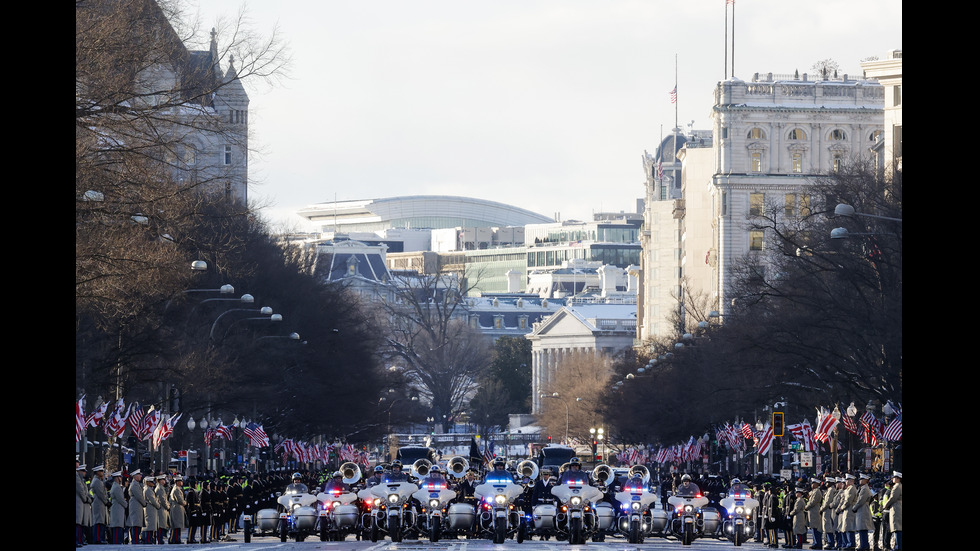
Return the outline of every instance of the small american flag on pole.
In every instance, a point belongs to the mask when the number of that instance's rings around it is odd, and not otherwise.
[[[252,422],[247,424],[244,430],[245,435],[249,438],[251,445],[255,447],[269,447],[269,438],[261,425]]]
[[[671,90],[670,95],[671,104],[676,103],[677,97],[677,88],[675,84],[675,87]]]
[[[84,395],[76,403],[76,442],[80,441],[84,432],[86,425],[86,421],[83,408]]]

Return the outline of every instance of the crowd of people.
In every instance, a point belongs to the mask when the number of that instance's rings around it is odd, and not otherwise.
[[[276,495],[289,481],[289,474],[280,471],[265,473],[210,471],[197,476],[185,477],[173,472],[143,473],[140,469],[107,473],[102,465],[89,469],[76,458],[76,547],[92,544],[154,544],[205,543],[220,540],[229,540],[240,529],[238,520],[241,514],[276,506]]]
[[[759,502],[755,540],[770,548],[795,548],[853,550],[902,550],[902,473],[895,471],[890,478],[878,474],[826,473],[821,476],[788,481],[760,474],[748,481],[737,481],[747,485]],[[735,480],[719,475],[703,475],[695,482],[716,509],[719,495],[727,491]],[[668,494],[678,491],[683,475],[674,472],[661,479],[661,498],[665,508]]]

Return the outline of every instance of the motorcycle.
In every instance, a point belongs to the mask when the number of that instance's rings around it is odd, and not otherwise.
[[[753,537],[755,533],[755,512],[759,505],[759,501],[752,497],[750,491],[744,488],[732,488],[732,492],[724,495],[720,502],[725,511],[725,517],[722,522],[723,532],[728,539],[733,542],[735,546],[739,546]]]
[[[410,482],[385,482],[370,488],[370,495],[380,499],[376,503],[376,515],[372,524],[371,533],[372,541],[377,541],[380,532],[386,533],[393,543],[400,542],[407,531],[416,525],[416,513],[409,505],[409,501],[419,489],[417,485]],[[383,527],[381,522],[383,512]]]
[[[555,518],[558,530],[566,535],[570,544],[584,544],[587,538],[598,530],[598,519],[592,503],[601,500],[603,496],[602,492],[590,485],[584,480],[573,480],[557,485],[552,489],[552,495],[562,504]]]
[[[320,513],[318,530],[321,541],[343,541],[349,533],[357,532],[358,507],[354,503],[358,497],[355,493],[342,491],[338,488],[330,488],[325,492],[317,493]],[[354,462],[348,462],[341,465],[340,471],[343,475],[343,483],[349,485],[356,484],[361,478],[360,468]]]
[[[618,531],[626,536],[629,543],[634,544],[642,543],[645,536],[654,532],[654,519],[649,507],[657,502],[657,496],[646,489],[649,478],[648,472],[646,477],[639,480],[633,479],[625,484],[623,491],[617,492],[615,496],[621,507],[621,511],[617,523]],[[630,475],[635,471],[631,468]]]
[[[690,545],[696,538],[705,535],[705,523],[702,508],[710,502],[699,491],[691,495],[680,491],[668,498],[668,502],[673,508],[673,514],[670,524],[670,531],[680,539],[684,545]]]
[[[524,491],[524,486],[514,483],[509,473],[499,478],[494,478],[492,472],[484,482],[475,488],[475,496],[479,499],[481,511],[481,523],[484,529],[491,532],[494,544],[502,544],[508,536],[516,532],[518,543],[522,543],[527,533],[526,521],[520,511],[515,510],[513,503]]]
[[[456,491],[448,489],[448,483],[444,480],[430,481],[412,495],[422,506],[423,516],[420,520],[425,523],[419,528],[427,533],[431,542],[437,542],[440,538],[443,531],[447,526],[444,525],[444,517],[449,501],[456,497]]]
[[[277,530],[283,543],[290,537],[299,542],[303,541],[309,535],[314,534],[317,530],[319,514],[315,505],[317,498],[314,494],[303,492],[285,492],[277,500],[278,504],[284,508],[279,514]],[[262,516],[262,510],[258,514]]]

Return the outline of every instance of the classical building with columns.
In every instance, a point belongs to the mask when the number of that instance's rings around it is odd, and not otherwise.
[[[575,304],[564,306],[556,313],[535,324],[531,333],[526,336],[532,343],[532,414],[541,413],[540,393],[548,389],[551,382],[560,375],[562,360],[574,354],[588,354],[607,357],[632,346],[636,328],[636,304]]]

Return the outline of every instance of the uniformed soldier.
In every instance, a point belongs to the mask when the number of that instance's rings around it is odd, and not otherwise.
[[[838,497],[837,478],[829,476],[824,480],[827,486],[820,509],[822,528],[826,542],[825,549],[833,549],[837,547],[836,532],[836,520],[834,511],[835,503]]]
[[[889,512],[890,518],[890,531],[895,534],[895,544],[894,551],[901,551],[902,547],[902,473],[894,470],[892,480],[893,483],[890,496],[884,505],[884,509]]]
[[[141,482],[143,476],[139,468],[130,473],[131,480],[129,486],[129,496],[128,511],[126,525],[129,530],[130,542],[134,544],[140,542],[141,533],[146,524],[146,501],[143,484]]]
[[[810,549],[822,549],[822,521],[820,512],[823,502],[823,493],[820,487],[821,485],[819,478],[814,478],[811,482],[811,490],[807,497],[805,509],[807,519],[807,525],[812,529],[814,542]]]
[[[90,513],[91,509],[89,492],[84,480],[83,476],[86,466],[81,464],[76,455],[76,548],[85,545],[84,526],[87,514],[86,507]]]
[[[795,494],[792,503],[792,508],[790,512],[792,538],[789,543],[789,547],[794,548],[802,548],[803,541],[804,537],[807,532],[806,495],[806,490],[802,487],[796,487],[794,492]]]
[[[170,526],[171,505],[170,502],[170,493],[167,481],[167,475],[161,473],[157,478],[156,496],[158,500],[159,504],[157,539],[157,544],[163,544],[167,541],[167,537]]]
[[[874,498],[869,486],[870,480],[869,475],[863,473],[859,475],[858,488],[856,500],[852,510],[855,514],[855,530],[859,536],[860,544],[859,549],[863,551],[870,551],[868,536],[869,532],[874,528],[872,519],[871,508],[871,502]]]
[[[92,508],[93,541],[98,544],[103,544],[108,543],[107,530],[109,506],[109,496],[105,486],[105,479],[106,473],[103,465],[98,465],[93,470],[93,478],[89,487],[93,499]]]
[[[853,474],[847,473],[844,478],[844,488],[838,504],[839,532],[844,537],[844,544],[841,548],[856,548],[855,525],[856,513],[852,511],[857,499],[858,490],[854,483],[856,478]]]
[[[122,544],[124,539],[124,533],[126,522],[126,512],[128,505],[123,484],[122,471],[116,471],[111,474],[113,481],[109,491],[109,498],[110,502],[108,523],[109,537],[110,544]]]
[[[197,481],[193,478],[189,478],[187,482],[186,501],[186,509],[189,532],[187,543],[192,544],[198,543],[196,536],[197,532],[203,525],[203,518],[200,503],[200,495],[197,485]],[[202,531],[202,539],[205,537]]]
[[[155,544],[157,540],[157,532],[159,525],[159,509],[160,505],[156,493],[156,476],[145,476],[144,482],[145,520],[145,525],[143,531],[143,538],[142,543],[149,544]]]
[[[175,474],[173,481],[173,485],[171,489],[169,497],[170,509],[170,535],[168,541],[171,544],[180,544],[183,530],[188,526],[186,507],[187,503],[183,487],[183,477],[179,474]]]
[[[204,480],[201,486],[199,497],[201,512],[201,543],[211,543],[211,529],[213,521],[212,484],[209,480]]]

